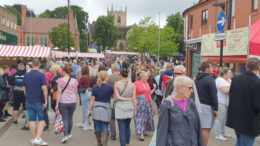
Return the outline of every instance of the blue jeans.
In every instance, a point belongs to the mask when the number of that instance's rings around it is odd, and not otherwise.
[[[117,121],[118,121],[119,132],[120,142],[121,146],[127,146],[125,145],[130,143],[130,132],[131,134],[130,127],[131,119],[121,119],[123,120],[118,119]]]
[[[86,91],[83,95],[83,93],[80,93],[81,102],[82,106],[82,114],[83,112],[82,119],[82,120],[84,124],[87,120],[88,124],[91,124],[92,121],[91,118],[88,118],[87,115],[89,108],[90,101],[91,97],[91,91],[90,93],[87,89]]]
[[[235,146],[253,146],[254,145],[255,137],[252,137],[241,133],[237,131],[235,131],[235,133],[237,137],[237,141]]]
[[[96,131],[109,131],[109,123],[108,122],[96,121],[94,119],[94,126]]]
[[[40,121],[45,121],[43,108],[42,103],[35,103],[29,104],[31,103],[26,103],[26,108],[28,113],[29,121],[31,122],[39,120]]]

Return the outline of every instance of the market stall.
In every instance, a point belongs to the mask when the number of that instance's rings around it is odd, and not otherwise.
[[[101,53],[85,53],[73,52],[67,53],[69,52],[56,51],[52,51],[52,57],[55,58],[104,58],[104,55]]]
[[[141,54],[137,52],[128,52],[114,51],[106,51],[106,54],[115,55],[125,55],[134,56],[138,56]]]
[[[259,57],[260,55],[260,20],[258,21],[251,26],[250,31],[250,40],[249,44],[250,42],[249,48],[250,46],[249,55],[251,56],[255,56]]]

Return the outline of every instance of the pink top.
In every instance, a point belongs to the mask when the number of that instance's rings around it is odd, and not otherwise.
[[[179,105],[179,106],[185,113],[187,111],[188,101],[188,99],[180,100],[173,99],[174,102],[178,105]]]
[[[151,99],[150,94],[151,96],[151,90],[149,85],[148,82],[146,82],[145,87],[143,85],[141,81],[139,80],[134,83],[136,87],[136,96],[145,95],[146,99],[148,104],[151,105]]]
[[[69,84],[65,90],[62,94],[60,98],[60,101],[58,102],[63,103],[75,103],[77,102],[76,95],[76,93],[75,95],[77,89],[78,83],[78,81],[74,79],[71,79],[70,83]],[[64,78],[60,78],[56,81],[58,84],[59,86],[60,84],[62,91],[63,89],[66,85],[67,84],[67,80],[64,79]]]
[[[49,87],[49,82],[51,78],[52,78],[54,74],[50,72],[45,72],[46,79],[47,83],[47,87]]]

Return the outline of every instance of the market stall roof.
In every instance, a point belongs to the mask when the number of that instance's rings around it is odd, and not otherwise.
[[[67,57],[75,57],[90,58],[105,58],[103,54],[101,53],[84,53],[70,52],[68,56],[68,52],[56,51],[52,51],[52,57],[60,58]]]
[[[249,55],[251,55],[260,56],[260,20],[258,20],[258,21],[254,23],[251,27],[250,34],[250,44]]]
[[[31,57],[35,58],[46,58],[50,57],[51,48],[47,47],[35,46],[20,46],[4,45],[0,45],[0,57],[16,57],[27,58]]]
[[[140,55],[140,53],[136,52],[128,52],[114,51],[109,51],[105,52],[108,54],[121,55]]]

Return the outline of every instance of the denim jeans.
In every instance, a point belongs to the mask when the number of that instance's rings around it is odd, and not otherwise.
[[[80,95],[82,106],[82,112],[83,116],[82,114],[82,120],[84,124],[87,120],[88,124],[91,124],[92,121],[91,118],[88,118],[87,115],[89,108],[90,101],[91,97],[91,93],[93,92],[89,92],[87,89],[86,91],[83,95],[83,93],[80,93]]]
[[[36,121],[38,115],[38,120],[41,121],[45,121],[44,113],[42,103],[26,103],[26,108],[28,113],[29,121],[33,122]]]
[[[130,127],[131,119],[121,119],[123,120],[118,119],[117,121],[118,121],[119,132],[120,142],[121,146],[127,146],[125,145],[130,143],[130,132],[131,134],[130,129]]]
[[[76,103],[59,103],[59,110],[63,120],[65,129],[64,134],[64,136],[70,135],[72,130],[73,122],[73,115],[76,107]]]
[[[235,131],[235,133],[237,137],[237,141],[235,146],[253,146],[254,145],[255,137],[248,136],[237,131]]]

